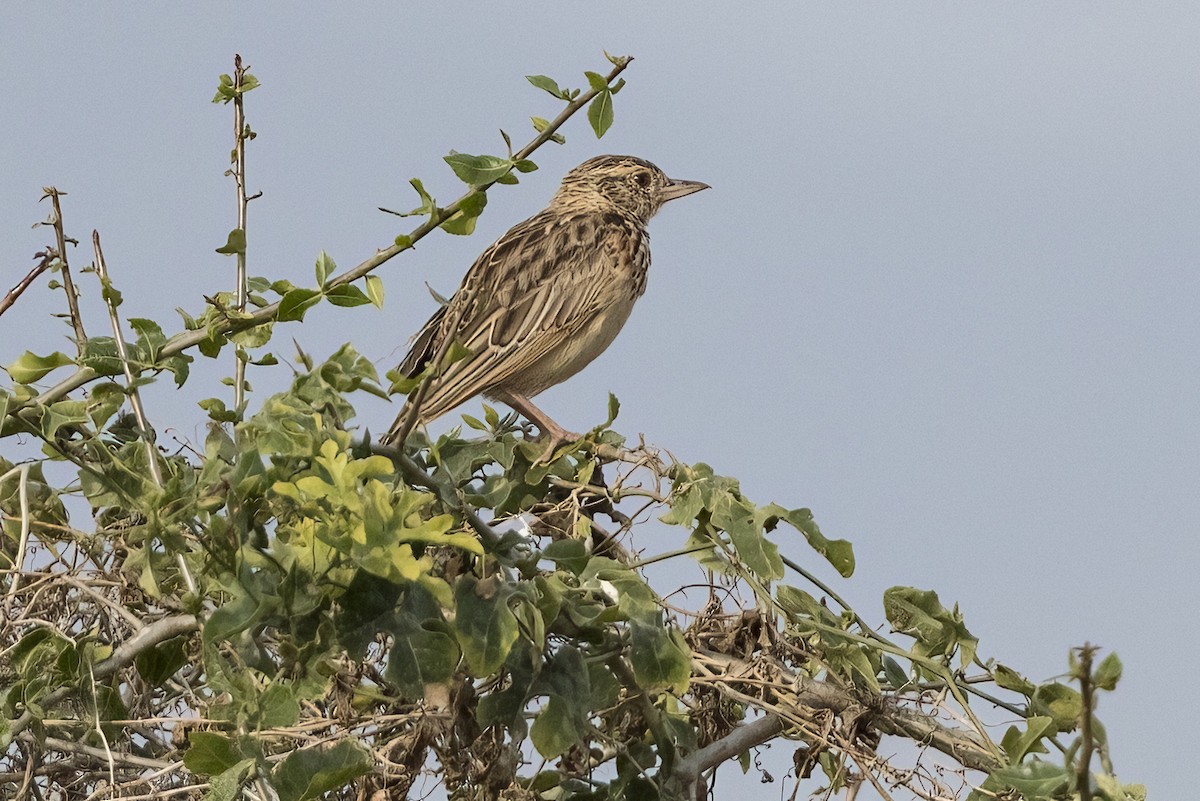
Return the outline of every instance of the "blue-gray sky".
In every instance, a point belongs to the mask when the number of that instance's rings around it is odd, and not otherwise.
[[[0,231],[3,290],[17,281],[47,238],[40,187],[62,188],[69,231],[83,241],[97,227],[128,312],[178,327],[174,306],[199,311],[202,296],[231,285],[231,262],[213,253],[234,223],[231,182],[222,176],[231,144],[230,110],[207,102],[238,51],[264,85],[249,96],[251,189],[265,193],[250,209],[250,272],[308,283],[320,249],[348,268],[407,228],[375,208],[415,206],[407,180],[416,175],[443,201],[462,187],[440,159],[449,151],[498,152],[500,126],[523,141],[531,115],[552,117],[558,106],[521,77],[540,72],[578,86],[584,69],[604,71],[603,50],[635,55],[610,134],[597,143],[580,117],[566,129],[567,145],[538,153],[539,171],[494,192],[474,238],[435,237],[382,269],[388,294],[385,310],[318,308],[304,325],[279,330],[321,356],[348,340],[387,369],[433,306],[422,282],[448,294],[481,248],[546,202],[564,171],[597,152],[633,153],[714,189],[668,207],[652,224],[654,260],[649,289],[617,343],[582,375],[542,396],[543,406],[568,428],[600,422],[609,390],[624,402],[618,428],[740,479],[752,499],[812,508],[825,533],[855,542],[859,573],[840,588],[870,618],[882,620],[879,596],[892,583],[922,586],[961,606],[982,650],[1042,681],[1065,671],[1067,650],[1088,640],[1121,653],[1126,678],[1102,706],[1119,774],[1168,799],[1194,787],[1184,745],[1196,705],[1188,680],[1200,654],[1189,620],[1200,604],[1196,581],[1200,470],[1197,184],[1200,177],[1200,7],[1190,3],[793,4],[734,9],[733,4],[342,4],[336,10],[283,4],[176,6],[125,12],[84,4],[26,4],[9,9],[0,40]],[[10,362],[19,347],[65,348],[66,327],[46,322],[61,300],[40,287],[0,320],[0,361]],[[152,414],[196,438],[201,417],[164,390],[151,394]],[[372,430],[383,430],[394,410],[364,405]],[[90,320],[104,327],[94,287],[88,286]],[[255,387],[278,380],[252,371]]]

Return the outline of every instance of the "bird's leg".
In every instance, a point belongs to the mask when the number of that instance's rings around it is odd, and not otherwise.
[[[539,408],[528,398],[520,394],[504,390],[491,390],[491,395],[514,409],[537,426],[541,433],[539,439],[546,439],[547,443],[546,449],[539,458],[539,461],[548,461],[559,447],[565,444],[579,440],[582,436],[564,429]]]

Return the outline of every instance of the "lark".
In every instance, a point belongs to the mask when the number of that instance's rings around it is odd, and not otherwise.
[[[567,173],[547,208],[509,230],[473,263],[457,291],[416,334],[399,372],[413,378],[446,353],[455,341],[470,354],[436,372],[425,390],[413,392],[382,442],[395,445],[410,425],[411,409],[416,406],[415,424],[428,423],[477,395],[507,404],[537,426],[549,454],[563,443],[579,440],[531,402],[531,397],[577,374],[612,343],[646,288],[650,257],[647,224],[663,204],[710,187],[703,182],[671,179],[653,163],[632,156],[604,155],[590,159]]]

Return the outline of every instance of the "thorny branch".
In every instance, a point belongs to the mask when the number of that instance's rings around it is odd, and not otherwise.
[[[60,197],[65,194],[54,187],[45,187],[43,198],[50,197],[52,205],[52,215],[49,221],[55,231],[57,247],[57,253],[60,266],[63,284],[78,351],[81,356],[88,341],[78,303],[78,297],[70,271],[66,250],[68,240],[65,235],[60,202]]]
[[[235,180],[237,207],[237,230],[241,231],[241,246],[236,253],[236,309],[239,314],[244,313],[247,305],[247,259],[246,248],[247,214],[249,199],[246,187],[246,143],[253,135],[245,122],[244,103],[244,83],[248,68],[243,66],[240,54],[236,54],[233,79],[234,97],[234,123],[235,145],[233,156],[234,165],[229,172]],[[235,348],[234,408],[240,414],[244,402],[246,362],[245,354],[239,348]]]

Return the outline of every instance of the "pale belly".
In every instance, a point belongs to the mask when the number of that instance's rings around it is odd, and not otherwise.
[[[531,397],[552,386],[562,382],[576,374],[607,349],[625,324],[633,308],[633,303],[617,302],[609,305],[586,326],[564,343],[504,383],[506,389]]]

